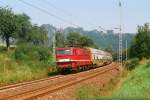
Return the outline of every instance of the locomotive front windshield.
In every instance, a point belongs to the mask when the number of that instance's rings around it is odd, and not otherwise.
[[[71,50],[57,50],[57,54],[60,55],[71,55]]]

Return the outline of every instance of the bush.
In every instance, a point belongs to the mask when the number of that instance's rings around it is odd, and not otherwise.
[[[128,61],[127,61],[125,65],[127,69],[131,71],[131,70],[135,69],[135,68],[139,63],[139,59],[138,58],[134,58],[132,59]]]
[[[18,46],[15,51],[14,54],[15,59],[20,60],[31,60],[36,61],[34,60],[39,61],[48,61],[50,57],[50,50],[48,48],[41,46],[37,46],[30,44],[22,44],[18,45]]]
[[[6,47],[2,46],[0,46],[0,52],[4,52],[8,49]]]
[[[42,47],[38,47],[37,49],[38,53],[38,57],[40,61],[48,61],[50,57],[50,50],[48,48]]]

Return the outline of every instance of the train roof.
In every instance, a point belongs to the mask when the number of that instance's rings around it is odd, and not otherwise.
[[[99,53],[104,54],[111,55],[111,53],[98,49],[92,48],[88,48],[94,53]]]
[[[77,47],[65,47],[63,48],[56,48],[56,50],[60,50],[71,49],[75,48],[78,49],[89,49],[94,53],[99,53],[107,55],[111,55],[111,53],[104,51],[100,49],[98,49],[87,47],[83,48]]]
[[[63,48],[55,48],[58,50],[71,49],[75,48],[78,49],[86,49],[86,48],[74,47],[65,47]]]

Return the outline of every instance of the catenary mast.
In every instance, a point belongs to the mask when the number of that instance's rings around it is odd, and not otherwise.
[[[120,15],[120,19],[119,32],[119,58],[118,58],[120,66],[122,66],[122,5],[121,0],[119,0],[119,7],[120,13],[119,11]]]

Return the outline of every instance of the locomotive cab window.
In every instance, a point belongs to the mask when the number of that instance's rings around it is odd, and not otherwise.
[[[57,50],[57,54],[60,55],[71,55],[71,50]]]

